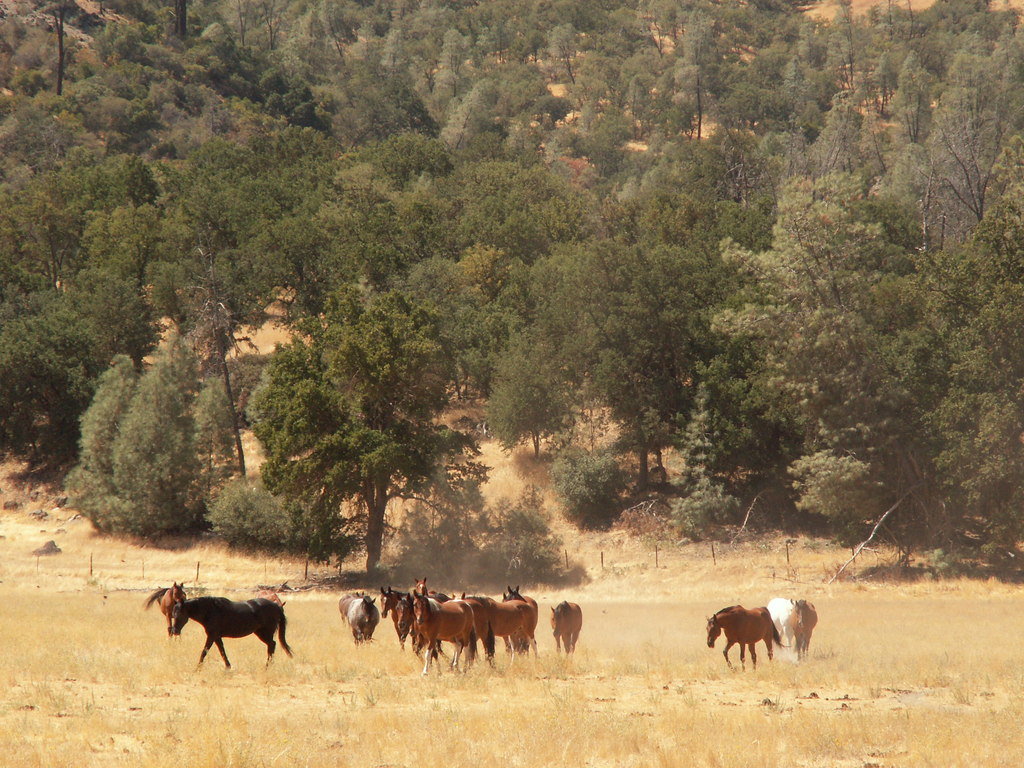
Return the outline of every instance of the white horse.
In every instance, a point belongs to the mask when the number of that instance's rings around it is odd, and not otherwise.
[[[797,601],[786,598],[776,597],[769,601],[767,608],[774,624],[780,636],[783,640],[783,644],[792,651],[796,649],[795,641],[798,630],[798,616]]]

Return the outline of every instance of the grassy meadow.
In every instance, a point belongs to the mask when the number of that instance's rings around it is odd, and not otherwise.
[[[574,538],[573,555],[586,563],[592,580],[577,589],[558,591],[523,586],[540,601],[539,657],[510,661],[500,653],[494,669],[481,662],[464,674],[441,668],[422,678],[420,661],[399,647],[389,620],[382,623],[372,644],[357,648],[338,617],[337,593],[313,591],[285,594],[292,659],[280,651],[270,668],[264,666],[265,648],[255,637],[224,641],[234,668],[226,672],[216,649],[196,668],[205,633],[190,623],[179,640],[168,640],[160,613],[141,609],[150,590],[184,578],[188,590],[245,599],[258,583],[302,582],[303,563],[239,557],[210,544],[161,551],[97,537],[85,521],[35,520],[8,511],[0,520],[0,748],[3,766],[344,766],[437,768],[490,763],[512,766],[1019,766],[1024,759],[1021,651],[1014,639],[1024,634],[1024,599],[1017,588],[993,582],[929,581],[900,585],[847,580],[827,586],[824,577],[845,555],[819,541],[801,539],[791,546],[788,566],[783,539],[718,547],[714,562],[706,545],[661,548],[655,568],[652,547],[615,533]],[[769,664],[761,645],[759,668],[732,671],[704,639],[705,616],[728,604],[762,605],[775,595],[809,597],[821,615],[808,660],[796,665],[784,650]],[[566,596],[583,605],[584,626],[575,658],[557,656],[545,613]],[[37,559],[28,553],[52,537],[64,553]],[[195,562],[202,564],[198,586],[194,582]]]

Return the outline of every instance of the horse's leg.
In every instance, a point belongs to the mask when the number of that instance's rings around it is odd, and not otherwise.
[[[746,648],[747,644],[743,642],[740,642],[740,652],[741,668],[745,670],[745,656]]]
[[[732,668],[733,666],[729,658],[728,653],[730,649],[735,642],[728,639],[723,652],[725,659],[729,668]],[[742,656],[742,645],[741,647],[741,658]]]
[[[425,657],[425,662],[422,675],[426,676],[428,674],[431,662],[433,658],[433,648],[434,644],[433,641],[428,639],[427,643],[424,647],[426,648]]]
[[[756,641],[749,644],[753,667],[756,671],[757,660],[756,653]],[[769,655],[771,652],[769,648]]]
[[[197,669],[204,661],[207,654],[209,650],[212,646],[214,642],[214,638],[208,634],[207,637],[206,642],[200,656],[199,661],[197,665]]]
[[[216,637],[214,641],[223,659],[227,669],[231,669],[231,665],[227,657],[221,637]]]
[[[562,649],[561,646],[561,637],[557,630],[554,634],[554,638],[556,642],[556,652],[560,653]],[[566,650],[568,654],[568,647],[567,645]]]
[[[773,659],[773,638],[770,634],[765,640],[767,647],[768,657],[771,662]]]

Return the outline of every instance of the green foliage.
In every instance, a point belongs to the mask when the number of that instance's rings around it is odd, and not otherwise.
[[[612,524],[621,510],[620,496],[625,487],[625,477],[614,454],[607,451],[586,452],[579,450],[570,450],[562,453],[556,458],[551,471],[554,487],[568,519],[582,528],[595,529],[606,528]]]
[[[215,533],[234,547],[245,550],[274,553],[287,549],[291,534],[289,517],[276,498],[266,490],[260,482],[249,479],[237,479],[226,484],[211,503],[207,518]]]
[[[514,501],[502,501],[495,508],[440,512],[421,503],[414,507],[399,536],[398,575],[416,579],[429,572],[433,582],[439,584],[475,585],[482,588],[503,586],[509,582],[555,584],[578,581],[581,575],[578,568],[566,572],[561,557],[562,541],[552,533],[541,510],[542,500],[536,488],[529,487]]]
[[[121,422],[113,447],[113,482],[125,506],[121,511],[125,516],[112,521],[111,529],[145,537],[194,529],[200,518],[199,495],[197,487],[199,468],[195,446],[195,423],[191,412],[197,386],[195,361],[180,339],[175,338],[159,351],[152,367],[141,376],[130,404]]]
[[[429,313],[397,293],[363,296],[352,288],[335,295],[324,317],[303,325],[304,337],[282,348],[267,368],[265,383],[254,396],[250,411],[255,431],[268,453],[261,472],[268,488],[302,510],[322,547],[351,530],[359,530],[367,553],[367,571],[372,571],[379,561],[384,530],[384,515],[389,499],[427,491],[437,470],[462,456],[470,447],[463,437],[433,422],[447,401],[440,349],[432,335],[433,321]]]

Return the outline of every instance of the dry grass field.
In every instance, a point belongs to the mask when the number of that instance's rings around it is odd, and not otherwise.
[[[197,670],[204,632],[192,622],[178,640],[168,640],[160,613],[142,607],[151,590],[181,579],[189,591],[248,599],[258,584],[303,583],[304,562],[241,557],[210,541],[160,549],[100,537],[70,510],[53,508],[54,490],[16,485],[0,473],[1,500],[22,503],[0,519],[0,766],[144,766],[209,767],[326,766],[436,768],[488,764],[533,768],[552,766],[1020,766],[1024,761],[1021,649],[1015,639],[1024,635],[1024,597],[1014,585],[964,580],[892,584],[863,578],[864,569],[886,561],[886,552],[869,552],[852,570],[862,577],[825,584],[847,554],[821,541],[801,538],[788,548],[781,537],[717,547],[713,561],[707,544],[660,544],[656,566],[653,545],[616,532],[582,535],[563,529],[569,556],[587,566],[589,582],[563,591],[523,584],[540,602],[539,656],[510,662],[501,653],[493,669],[480,662],[463,675],[441,668],[422,678],[420,661],[399,647],[389,620],[382,623],[372,644],[357,648],[337,615],[338,592],[308,591],[285,594],[292,659],[282,653],[265,669],[265,647],[254,637],[225,641],[234,668],[227,672],[215,650]],[[809,598],[821,615],[808,659],[797,665],[784,650],[770,663],[761,649],[758,669],[728,670],[718,647],[706,648],[705,617],[728,604],[763,605],[775,595]],[[585,622],[575,658],[557,656],[544,615],[564,597],[582,604]],[[485,444],[484,460],[495,467],[488,493],[512,496],[524,482],[543,482],[537,466]],[[52,538],[63,551],[38,559],[30,553]],[[29,516],[35,508],[50,513],[44,520]],[[448,590],[477,585],[437,585]]]

